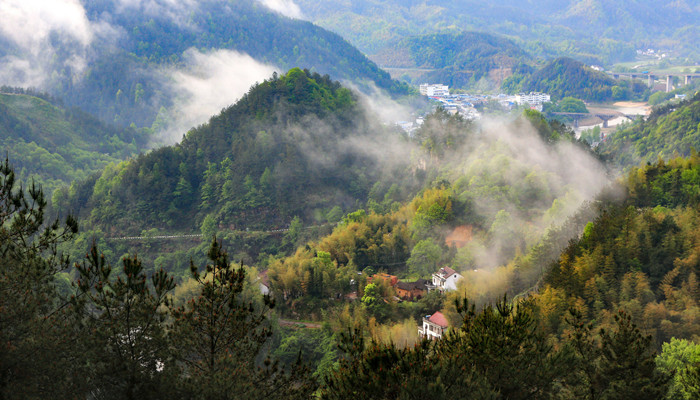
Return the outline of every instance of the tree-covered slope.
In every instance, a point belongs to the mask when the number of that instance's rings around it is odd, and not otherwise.
[[[626,81],[617,81],[603,73],[592,69],[579,61],[564,57],[552,61],[525,79],[521,85],[521,91],[536,91],[548,93],[556,99],[561,99],[565,97],[572,97],[590,101],[604,101],[626,99],[642,94],[646,89],[641,83],[630,83]]]
[[[690,156],[693,150],[700,150],[700,93],[693,97],[678,104],[671,104],[654,109],[648,119],[617,131],[607,137],[596,150],[611,162],[621,167],[628,167],[647,162],[656,162],[659,158],[668,160],[675,155]]]
[[[552,264],[537,297],[541,306],[543,323],[554,333],[562,333],[566,326],[565,319],[569,307],[575,307],[588,319],[602,326],[612,323],[612,317],[619,308],[627,310],[639,326],[654,336],[658,347],[673,338],[695,339],[700,332],[697,321],[700,314],[700,287],[697,282],[700,271],[700,238],[698,229],[700,196],[700,159],[696,156],[684,159],[680,158],[632,170],[622,183],[626,196],[623,201],[608,202],[598,217],[589,223],[578,238],[571,242],[556,262]]]
[[[606,0],[527,1],[503,0],[486,2],[473,0],[429,1],[367,0],[350,1],[336,0],[331,1],[297,0],[302,12],[320,25],[339,33],[362,50],[371,55],[398,38],[413,35],[434,33],[447,29],[475,30],[521,38],[532,55],[551,57],[566,55],[579,58],[585,57],[588,62],[607,63],[634,58],[635,46],[641,43],[655,47],[672,48],[680,55],[691,58],[698,55],[697,46],[686,38],[697,36],[696,20],[700,17],[700,6],[689,1],[667,2],[663,4],[649,0],[636,1],[633,6],[621,0]]]
[[[434,69],[420,77],[421,82],[439,82],[455,87],[465,87],[484,78],[494,81],[498,84],[512,73],[512,69],[520,63],[529,61],[530,57],[511,40],[499,36],[476,32],[464,32],[460,33],[451,33],[431,34],[406,38],[387,46],[371,58],[383,67],[392,67]]]
[[[155,150],[133,160],[110,166],[96,179],[76,183],[65,193],[65,202],[56,205],[59,209],[76,211],[93,226],[125,233],[155,228],[198,232],[200,228],[209,236],[219,229],[236,230],[269,230],[286,227],[296,215],[306,222],[322,221],[326,212],[335,205],[345,209],[364,198],[372,185],[383,172],[381,158],[370,157],[372,146],[390,146],[399,136],[369,122],[354,94],[329,78],[293,68],[285,75],[269,79],[254,87],[239,101],[203,125],[189,132],[180,144]],[[390,150],[383,155],[391,158]]]
[[[53,189],[77,179],[85,179],[89,174],[99,171],[111,162],[119,161],[137,152],[145,143],[147,138],[131,129],[120,129],[105,125],[95,118],[77,109],[65,109],[60,102],[37,93],[20,89],[4,88],[0,92],[0,143],[4,151],[16,167],[20,179],[28,181],[30,177],[43,185],[45,191],[50,195]]]
[[[237,75],[249,85],[256,68],[277,68],[282,72],[294,67],[305,68],[340,79],[361,83],[369,82],[394,94],[405,93],[406,87],[399,85],[354,47],[337,35],[306,21],[287,18],[254,1],[232,0],[127,2],[116,0],[84,1],[67,11],[66,19],[75,18],[76,26],[64,26],[41,14],[31,13],[26,17],[38,25],[49,25],[50,35],[38,36],[34,48],[8,33],[0,36],[0,80],[13,78],[23,82],[0,82],[20,86],[37,86],[105,120],[127,126],[133,122],[139,127],[150,127],[163,106],[167,109],[190,87],[178,88],[179,71],[200,78],[206,75],[220,51],[236,51],[235,55],[224,59],[219,69]],[[32,67],[30,72],[10,74],[21,59]],[[192,54],[212,57],[193,66]],[[43,59],[32,52],[40,48],[53,57]],[[239,93],[231,95],[229,104],[234,102]],[[40,79],[28,79],[34,75],[43,75]]]

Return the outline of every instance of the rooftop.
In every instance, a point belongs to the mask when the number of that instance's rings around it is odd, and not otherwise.
[[[449,324],[448,323],[447,318],[441,312],[437,311],[428,318],[428,321],[440,326],[444,328],[447,328]]]

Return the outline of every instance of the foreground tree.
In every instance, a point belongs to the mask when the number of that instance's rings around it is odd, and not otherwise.
[[[242,297],[246,273],[243,267],[234,268],[229,262],[227,253],[221,248],[221,244],[214,240],[208,253],[210,263],[202,269],[191,263],[192,276],[200,286],[199,293],[185,305],[173,310],[173,343],[182,380],[178,386],[179,395],[191,399],[283,399],[308,398],[315,388],[309,370],[298,361],[290,373],[286,373],[276,363],[266,358],[262,367],[255,364],[262,348],[272,333],[266,321],[267,311],[274,305],[267,295],[261,305]]]
[[[374,399],[406,399],[419,398],[424,395],[431,398],[446,399],[469,397],[475,399],[526,399],[545,398],[554,392],[555,385],[565,373],[569,360],[566,353],[555,351],[547,343],[545,336],[539,331],[531,314],[526,306],[509,304],[505,299],[478,312],[465,298],[458,306],[463,318],[461,328],[446,335],[443,339],[436,341],[424,340],[412,348],[399,348],[392,344],[383,344],[373,341],[366,343],[359,330],[344,336],[343,348],[347,355],[338,368],[326,377],[321,395],[322,399],[344,399],[351,398]]]
[[[66,306],[67,302],[59,297],[56,287],[55,275],[69,266],[69,259],[61,255],[57,249],[58,244],[71,239],[78,231],[77,223],[69,216],[62,225],[58,220],[49,223],[45,221],[46,202],[42,190],[32,183],[27,192],[16,185],[14,172],[7,159],[0,166],[0,398],[70,398],[81,381],[68,370],[72,360],[71,350],[75,337]]]
[[[651,336],[644,336],[631,320],[631,317],[621,310],[615,317],[615,330],[600,329],[597,337],[592,334],[592,324],[584,322],[583,316],[576,310],[572,309],[568,321],[572,328],[568,343],[573,348],[576,358],[573,380],[569,382],[568,391],[572,398],[596,400],[601,399],[656,399],[663,398],[668,390],[669,377],[656,368]]]
[[[78,311],[83,311],[85,331],[83,337],[83,360],[89,367],[86,371],[91,390],[91,397],[99,399],[121,399],[166,398],[163,370],[167,356],[168,343],[164,323],[167,316],[165,307],[169,305],[168,294],[175,286],[174,281],[162,269],[147,278],[140,260],[136,257],[125,257],[122,261],[124,274],[114,274],[113,269],[93,245],[84,263],[74,265],[79,274],[74,305]]]

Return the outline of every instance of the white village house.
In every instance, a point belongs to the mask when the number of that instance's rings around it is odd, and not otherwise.
[[[436,273],[432,274],[432,285],[429,286],[429,290],[438,290],[442,292],[448,291],[452,291],[457,289],[457,282],[464,277],[451,268],[447,267],[443,267]]]
[[[446,317],[442,313],[438,311],[431,315],[424,317],[422,326],[418,328],[419,335],[424,336],[432,340],[441,339],[443,334],[448,327],[448,322]]]

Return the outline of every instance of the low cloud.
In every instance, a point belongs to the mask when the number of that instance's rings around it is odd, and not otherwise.
[[[261,3],[270,9],[283,15],[292,18],[300,19],[304,19],[304,16],[299,6],[292,0],[257,0]]]
[[[0,83],[10,85],[44,87],[54,71],[66,71],[74,80],[81,74],[87,65],[91,46],[98,40],[105,39],[110,40],[119,35],[119,31],[103,21],[90,21],[82,4],[77,0],[2,0],[0,4],[0,40],[4,45],[3,51],[5,55],[0,58]]]
[[[251,86],[268,78],[276,71],[275,67],[258,62],[248,55],[228,50],[220,50],[209,53],[203,53],[194,49],[189,49],[183,54],[187,67],[164,71],[165,76],[171,83],[176,96],[174,103],[168,113],[168,121],[160,135],[162,142],[166,144],[171,144],[181,139],[183,134],[188,130],[205,122],[213,115],[217,114],[224,108],[234,103],[249,90]]]

